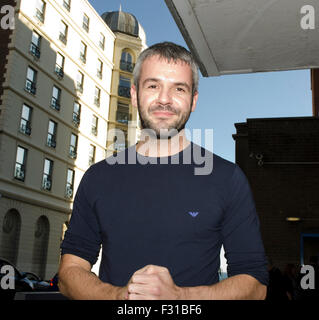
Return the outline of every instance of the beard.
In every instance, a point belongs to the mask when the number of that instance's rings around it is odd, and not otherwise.
[[[176,135],[185,128],[185,126],[190,116],[191,112],[192,105],[190,105],[188,110],[184,111],[177,110],[174,106],[170,105],[157,105],[153,106],[149,109],[141,107],[138,91],[137,92],[137,103],[138,111],[141,123],[142,130],[147,130],[149,135],[156,137],[156,139],[170,139]],[[173,113],[179,117],[171,123],[167,123],[171,119],[160,120],[154,121],[149,114],[156,111],[167,111]],[[193,95],[191,100],[193,102]]]

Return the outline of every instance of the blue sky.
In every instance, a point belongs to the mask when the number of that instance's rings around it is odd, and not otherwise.
[[[199,98],[196,110],[192,114],[186,127],[192,132],[193,129],[213,129],[214,133],[213,146],[207,146],[208,149],[235,163],[235,143],[232,136],[236,131],[233,123],[244,122],[249,118],[312,116],[312,99],[310,79],[310,70],[294,71],[275,72],[222,76],[205,78],[201,76],[199,84]],[[134,14],[146,32],[148,46],[160,41],[171,41],[187,47],[185,42],[166,5],[164,0],[88,0],[99,14],[109,11],[118,11],[121,3],[122,11]],[[201,145],[205,146],[206,142],[202,141]]]

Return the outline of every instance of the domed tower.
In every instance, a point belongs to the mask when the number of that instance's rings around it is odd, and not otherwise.
[[[133,71],[136,60],[141,51],[147,47],[145,33],[142,27],[134,15],[120,10],[119,11],[105,12],[101,17],[114,33],[116,37],[114,47],[114,65],[112,78],[108,128],[107,147],[107,156],[111,155],[126,148],[127,147],[136,143],[140,134],[139,125],[139,119],[137,110],[131,106],[130,88],[133,81]],[[118,128],[124,133],[124,139],[114,137]]]

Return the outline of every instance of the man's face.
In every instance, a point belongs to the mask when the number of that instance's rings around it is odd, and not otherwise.
[[[131,89],[132,105],[138,108],[143,129],[151,129],[155,131],[158,138],[171,138],[169,130],[176,129],[178,132],[184,128],[189,118],[191,112],[195,110],[198,93],[192,94],[192,70],[190,66],[182,61],[175,63],[172,59],[168,64],[167,60],[163,59],[157,55],[147,58],[142,65],[138,91],[133,84]],[[164,132],[159,131],[164,128]]]

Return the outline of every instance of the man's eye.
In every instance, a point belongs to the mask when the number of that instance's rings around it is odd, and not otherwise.
[[[179,92],[185,92],[185,89],[181,87],[177,87],[176,90]]]
[[[155,89],[157,87],[154,83],[154,85],[149,85],[148,88],[153,89]]]

